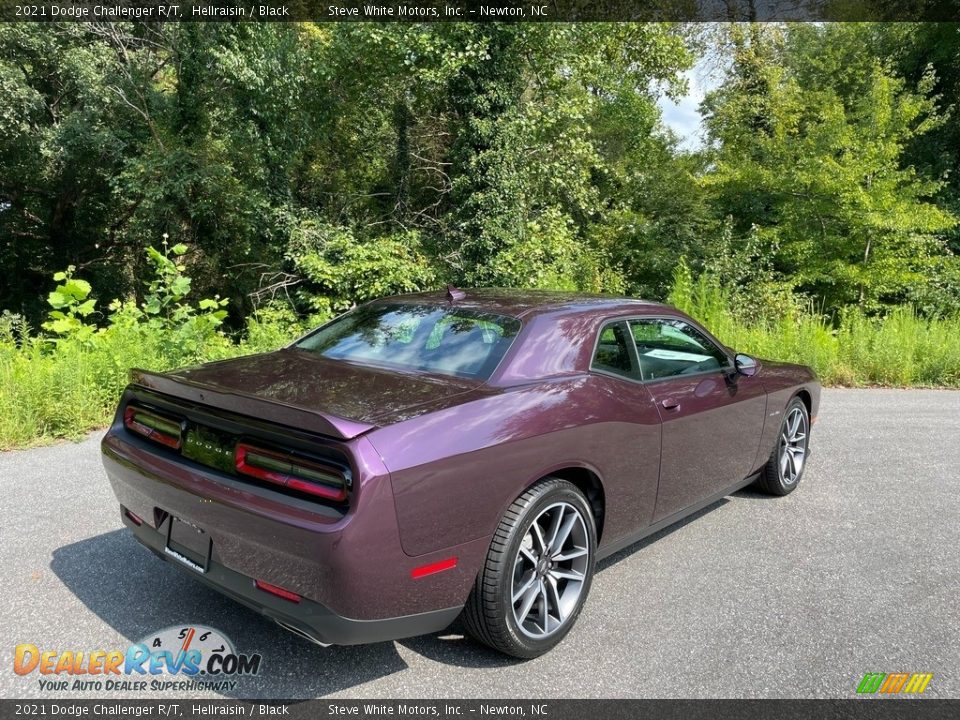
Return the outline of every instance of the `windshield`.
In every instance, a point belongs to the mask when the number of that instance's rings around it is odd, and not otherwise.
[[[521,324],[516,318],[445,306],[399,304],[366,306],[344,315],[297,343],[296,347],[334,359],[486,380],[494,370],[519,331]]]

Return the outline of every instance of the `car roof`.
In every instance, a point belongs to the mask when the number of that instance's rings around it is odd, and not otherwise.
[[[475,288],[459,290],[464,296],[453,301],[454,306],[522,318],[527,318],[537,315],[578,313],[601,314],[632,312],[639,314],[653,313],[668,307],[663,304],[645,300],[601,294],[549,290],[494,288]],[[446,289],[431,292],[397,295],[380,299],[375,303],[392,303],[445,304],[450,302]]]

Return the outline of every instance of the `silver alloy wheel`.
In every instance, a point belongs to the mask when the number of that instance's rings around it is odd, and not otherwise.
[[[557,502],[541,511],[523,537],[514,563],[511,595],[514,618],[520,630],[530,638],[541,639],[551,635],[561,628],[576,608],[583,590],[590,559],[589,540],[586,524],[580,510],[567,502]]]
[[[780,478],[785,485],[792,485],[798,480],[803,468],[806,453],[807,423],[805,416],[801,408],[795,406],[787,417],[781,432],[779,462]]]

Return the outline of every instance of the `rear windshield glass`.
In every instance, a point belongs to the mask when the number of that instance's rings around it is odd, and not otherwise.
[[[453,307],[430,305],[397,304],[362,307],[339,318],[299,342],[297,348],[314,352],[328,358],[479,379],[488,379],[520,329],[521,323],[515,318]]]

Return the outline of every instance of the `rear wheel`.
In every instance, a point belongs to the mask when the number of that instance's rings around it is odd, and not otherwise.
[[[464,609],[463,618],[467,630],[476,639],[504,653],[522,658],[532,658],[547,652],[562,640],[573,626],[583,606],[592,582],[597,544],[595,522],[587,500],[575,485],[557,478],[547,478],[538,482],[517,499],[503,516],[494,537],[484,565]]]
[[[781,496],[789,494],[798,486],[805,468],[808,451],[810,426],[808,413],[804,402],[798,398],[793,398],[786,408],[774,450],[763,470],[757,484],[763,490],[771,494]]]

